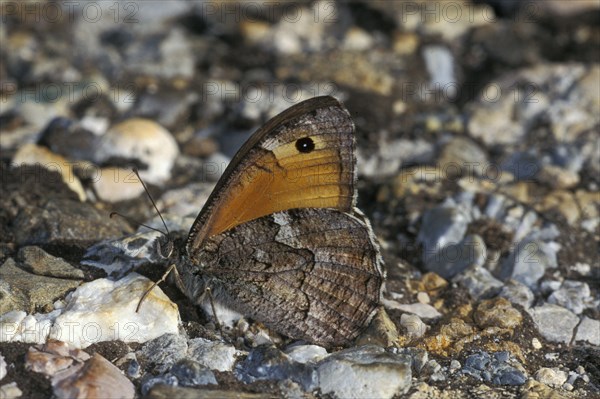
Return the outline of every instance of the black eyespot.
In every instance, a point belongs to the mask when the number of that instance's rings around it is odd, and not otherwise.
[[[296,142],[296,149],[301,153],[309,153],[313,151],[315,147],[315,144],[313,140],[309,137],[303,137],[305,138],[298,139]]]

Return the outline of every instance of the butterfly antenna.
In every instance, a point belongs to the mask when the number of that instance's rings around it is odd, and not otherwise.
[[[155,202],[146,185],[140,176],[138,171],[137,168],[133,168],[133,171],[138,178],[142,185],[153,206],[158,214],[165,228],[168,238],[170,235],[170,233],[165,221],[164,220],[161,213],[158,208]]]
[[[166,235],[166,233],[159,229],[150,226],[140,222],[136,220],[117,212],[112,211],[108,217],[113,218],[114,216],[118,216],[126,220],[131,223],[136,225],[145,227],[152,230],[156,231],[164,235]]]

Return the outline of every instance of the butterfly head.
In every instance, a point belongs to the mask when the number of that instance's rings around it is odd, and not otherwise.
[[[176,251],[174,239],[168,235],[162,235],[155,240],[155,253],[163,260],[170,259],[177,256]]]

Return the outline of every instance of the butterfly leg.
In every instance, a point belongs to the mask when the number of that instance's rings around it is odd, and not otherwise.
[[[153,283],[151,287],[146,290],[143,295],[140,299],[137,305],[136,309],[136,313],[138,313],[142,303],[147,297],[149,294],[157,285],[166,280],[167,276],[173,271],[178,279],[180,280],[180,277],[175,266],[177,265],[173,264],[165,271],[165,272],[159,280]]]
[[[203,296],[205,295],[208,297],[211,307],[214,319],[221,335],[223,335],[223,333],[222,326],[217,316],[216,310],[212,293],[210,287],[206,287]]]

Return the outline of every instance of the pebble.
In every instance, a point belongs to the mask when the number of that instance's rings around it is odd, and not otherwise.
[[[455,97],[458,87],[454,67],[454,57],[451,51],[447,47],[438,45],[426,45],[422,50],[422,54],[429,77],[430,76],[429,91],[438,91],[444,94],[446,100],[451,100]]]
[[[143,362],[154,365],[150,370],[157,373],[165,373],[174,364],[186,356],[188,349],[188,344],[185,337],[176,333],[167,333],[147,342],[136,352],[136,356]]]
[[[93,188],[99,199],[111,203],[133,199],[144,193],[144,187],[131,169],[120,168],[116,167],[106,167],[99,169],[93,180]]]
[[[395,323],[391,319],[383,307],[380,307],[376,312],[374,317],[367,327],[359,336],[355,341],[356,346],[372,344],[387,348],[396,345],[400,336]],[[393,301],[395,306],[398,302]]]
[[[12,383],[5,384],[1,386],[0,387],[0,397],[3,399],[14,399],[21,398],[23,393],[18,387],[16,382],[12,382]]]
[[[147,183],[161,185],[171,177],[171,170],[179,153],[178,145],[172,135],[165,129],[154,121],[140,118],[133,118],[122,122],[112,127],[102,136],[95,153],[95,161],[99,164],[109,162],[113,159],[121,159],[138,161],[147,168],[139,168],[140,177]]]
[[[99,354],[97,352],[79,368],[63,378],[54,378],[52,382],[54,395],[61,399],[68,399],[76,397],[100,398],[107,397],[127,399],[135,397],[135,389],[132,383],[123,375],[119,369]]]
[[[85,348],[93,343],[104,341],[120,340],[124,342],[145,342],[167,333],[178,333],[179,315],[177,307],[158,287],[154,287],[142,304],[139,312],[135,312],[139,301],[153,282],[135,273],[130,274],[119,280],[99,279],[83,284],[66,298],[67,303],[62,314],[58,316],[50,332],[50,337],[71,343],[77,347]]]
[[[434,319],[440,317],[441,313],[437,309],[432,306],[428,304],[416,303],[411,304],[398,304],[393,308],[416,315],[421,318],[426,319]]]
[[[85,201],[87,198],[81,182],[75,173],[74,168],[74,163],[63,157],[50,151],[45,147],[40,146],[33,144],[25,144],[19,148],[12,160],[13,167],[25,165],[41,166],[49,170],[58,172],[61,176],[64,183],[76,194],[80,201]]]
[[[81,280],[70,280],[36,275],[28,272],[18,267],[14,259],[8,258],[0,268],[0,277],[6,285],[6,290],[11,293],[6,297],[0,298],[0,314],[13,310],[22,310],[32,313],[38,309],[43,309],[51,306],[58,299],[81,284]]]
[[[25,205],[23,210],[13,219],[11,227],[15,238],[15,242],[19,245],[39,245],[53,243],[78,243],[87,244],[121,236],[130,229],[124,221],[112,220],[108,217],[108,213],[98,209],[91,204],[62,198],[54,198],[50,195],[40,203],[30,203]]]
[[[574,329],[579,322],[579,318],[569,310],[561,306],[550,304],[544,304],[527,310],[534,322],[540,334],[549,341],[556,342],[569,343],[572,338]],[[560,323],[555,322],[560,319]]]
[[[235,372],[236,377],[243,382],[248,383],[261,380],[274,380],[278,381],[289,379],[300,385],[304,391],[310,391],[316,388],[319,382],[319,378],[314,366],[297,362],[293,360],[274,346],[270,345],[261,345],[251,350],[247,358],[236,365]]]
[[[559,247],[550,243],[539,240],[523,240],[518,245],[515,251],[507,258],[502,267],[501,276],[509,275],[512,279],[516,280],[533,289],[535,288],[537,283],[544,274],[547,269],[553,268],[557,268],[557,254]]]
[[[210,341],[203,338],[196,338],[188,341],[188,357],[211,370],[223,371],[232,371],[235,363],[240,352],[231,345],[220,342]]]
[[[471,296],[476,299],[487,298],[491,297],[497,294],[503,286],[502,282],[494,277],[488,270],[483,267],[477,266],[471,266],[461,273],[454,277],[453,281],[466,288]]]
[[[49,340],[45,345],[30,348],[26,356],[26,367],[36,372],[41,373],[51,378],[53,393],[57,398],[64,399],[87,397],[115,397],[126,399],[135,397],[135,389],[133,385],[121,372],[116,366],[97,353],[91,356],[85,352],[62,341]]]
[[[0,382],[7,374],[7,364],[4,358],[0,352]]]
[[[503,297],[509,300],[511,303],[520,305],[524,308],[527,309],[531,307],[533,303],[534,299],[534,295],[532,291],[525,285],[515,280],[511,279],[505,283],[500,292],[499,296]]]
[[[548,298],[548,303],[559,305],[571,310],[574,314],[581,314],[586,307],[590,304],[591,306],[592,299],[590,295],[590,289],[588,284],[584,282],[569,280],[565,280],[562,284],[560,289],[553,292]]]
[[[475,321],[480,328],[484,329],[488,327],[496,327],[513,329],[521,324],[523,318],[520,312],[512,306],[510,302],[503,298],[496,298],[482,301],[477,307],[473,316]]]
[[[442,171],[443,175],[451,179],[461,176],[474,179],[478,176],[482,176],[488,167],[489,163],[486,153],[474,142],[468,138],[459,136],[454,138],[446,144],[441,153],[438,160],[438,165]]]
[[[305,364],[308,363],[316,363],[322,359],[328,356],[327,350],[321,346],[315,345],[297,345],[286,349],[285,352],[291,359],[299,363]]]
[[[584,341],[588,343],[593,345],[600,346],[600,321],[584,316],[581,322],[577,328],[577,332],[575,337],[575,341]]]
[[[67,279],[76,279],[81,280],[85,277],[83,271],[72,266],[61,258],[55,257],[49,254],[37,246],[27,246],[19,249],[17,259],[22,265],[24,269],[36,275],[43,276]]]
[[[214,373],[207,367],[195,361],[188,359],[182,359],[173,365],[170,370],[170,374],[177,378],[178,384],[182,386],[214,385],[218,385]]]
[[[466,358],[462,373],[471,375],[475,377],[497,385],[521,385],[525,383],[527,379],[523,371],[523,367],[515,360],[511,358],[509,352],[497,352],[492,355],[486,352],[481,352],[471,355]]]
[[[400,324],[404,327],[409,338],[418,338],[424,335],[428,327],[417,315],[406,314],[402,314]]]
[[[375,346],[364,346],[351,348],[337,352],[324,360],[320,363],[317,370],[320,390],[324,394],[330,394],[336,398],[390,398],[404,393],[411,387],[411,361],[409,357],[404,355],[397,355],[387,352],[383,348]]]
[[[568,376],[566,372],[561,370],[557,368],[553,368],[541,367],[535,374],[535,379],[540,382],[551,387],[556,388],[560,388],[567,380]]]

